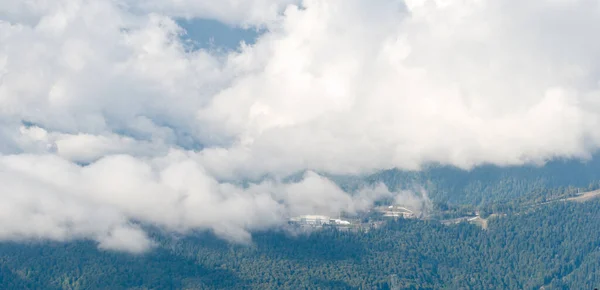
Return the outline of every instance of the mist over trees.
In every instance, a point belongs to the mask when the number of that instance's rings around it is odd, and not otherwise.
[[[177,236],[161,231],[151,231],[151,235],[158,243],[157,248],[145,254],[137,255],[98,250],[93,242],[52,243],[42,242],[0,244],[0,284],[11,289],[276,289],[389,289],[390,275],[396,275],[401,289],[537,289],[543,286],[547,289],[591,289],[600,283],[600,241],[597,234],[600,230],[600,200],[583,203],[567,202],[551,203],[531,210],[490,219],[486,230],[471,224],[444,225],[437,221],[407,220],[402,219],[390,222],[380,229],[356,233],[332,229],[294,236],[278,231],[254,233],[252,244],[246,245],[227,243],[211,234],[203,232],[188,236]]]

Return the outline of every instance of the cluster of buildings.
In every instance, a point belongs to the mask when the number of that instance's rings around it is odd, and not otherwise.
[[[304,215],[293,217],[288,220],[288,224],[296,227],[305,228],[312,228],[335,227],[342,230],[361,231],[367,231],[372,228],[377,228],[385,224],[385,219],[396,219],[400,218],[407,219],[414,219],[422,217],[420,212],[416,211],[404,206],[396,205],[389,205],[377,207],[363,216],[357,216],[352,222],[350,221],[339,218],[334,218],[324,215]]]
[[[344,228],[346,228],[354,225],[360,227],[360,222],[357,224],[353,224],[352,222],[338,218],[334,218],[323,215],[304,215],[300,216],[289,218],[289,225],[296,225],[312,227],[333,226]],[[419,218],[418,213],[406,207],[398,205],[390,205],[388,206],[383,206],[375,208],[375,212],[379,214],[380,217],[387,218],[395,218],[393,219],[401,218],[408,219]]]
[[[292,224],[304,225],[313,226],[321,226],[325,225],[340,226],[350,226],[351,224],[350,222],[345,220],[332,218],[327,216],[319,215],[304,215],[296,217],[290,218],[289,221]]]

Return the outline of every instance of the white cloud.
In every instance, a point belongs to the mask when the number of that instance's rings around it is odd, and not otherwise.
[[[598,59],[591,50],[583,54],[547,47],[551,45],[572,46],[575,51],[599,45],[590,28],[600,20],[597,14],[589,15],[587,7],[576,1],[561,9],[576,22],[563,25],[568,32],[553,33],[551,18],[533,28],[526,17],[508,17],[514,11],[527,15],[556,13],[555,7],[543,4],[506,6],[498,1],[464,1],[437,5],[432,0],[421,6],[413,6],[408,17],[398,2],[381,0],[367,7],[360,1],[305,1],[306,10],[289,10],[282,29],[264,37],[248,53],[266,57],[256,59],[265,69],[259,73],[243,77],[231,87],[216,96],[201,115],[221,125],[219,129],[251,141],[247,145],[233,148],[217,160],[207,159],[218,164],[237,164],[240,155],[248,170],[257,171],[257,166],[266,171],[293,171],[304,167],[341,173],[351,173],[388,167],[417,168],[426,162],[439,162],[467,168],[481,163],[516,164],[545,161],[556,156],[582,157],[598,146],[600,140],[596,130],[598,111],[597,71]],[[565,45],[559,36],[563,34],[582,37],[566,37],[572,41]],[[583,16],[587,21],[574,20]]]
[[[0,196],[3,201],[0,216],[0,224],[4,225],[0,231],[0,239],[48,238],[62,241],[77,238],[89,238],[97,240],[101,248],[126,250],[139,253],[153,244],[138,227],[132,225],[130,221],[139,221],[172,231],[213,230],[217,235],[234,241],[248,242],[251,230],[259,230],[281,225],[291,215],[311,213],[330,214],[367,209],[374,199],[366,199],[362,194],[354,200],[330,181],[311,172],[301,182],[288,184],[268,181],[245,188],[226,183],[220,183],[208,175],[199,164],[191,160],[182,152],[173,152],[165,157],[148,160],[140,160],[127,155],[116,155],[104,158],[85,167],[75,165],[59,157],[50,155],[20,155],[4,156],[0,158],[0,179],[5,189]]]
[[[98,239],[98,246],[100,249],[115,250],[113,249],[124,250],[133,253],[142,253],[152,247],[153,243],[149,241],[144,231],[134,227],[119,227],[114,229],[106,235],[103,236]]]
[[[503,165],[545,161],[557,157],[586,157],[600,146],[599,43],[594,27],[600,26],[600,6],[592,1],[510,1],[490,0],[441,1],[355,0],[303,1],[300,9],[295,1],[159,1],[40,0],[0,2],[0,138],[1,179],[13,189],[0,195],[7,212],[2,212],[0,239],[47,238],[55,239],[92,238],[105,248],[121,248],[136,252],[151,246],[151,242],[131,221],[141,221],[176,231],[209,229],[226,238],[246,242],[250,231],[279,225],[287,215],[311,211],[329,214],[367,209],[374,199],[394,195],[378,187],[352,196],[322,177],[310,172],[296,184],[281,184],[277,178],[305,170],[333,173],[362,173],[387,168],[417,169],[431,161],[467,168],[485,163]],[[204,50],[190,51],[178,40],[182,30],[171,17],[207,17],[235,25],[268,27],[255,44],[227,54]],[[255,178],[266,175],[275,179],[243,188],[222,181]],[[91,163],[83,168],[73,162]]]

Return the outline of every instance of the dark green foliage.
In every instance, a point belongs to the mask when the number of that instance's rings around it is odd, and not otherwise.
[[[401,220],[387,224],[384,228],[363,233],[355,233],[330,230],[292,237],[282,232],[255,233],[252,246],[229,244],[206,233],[180,238],[158,233],[153,233],[160,246],[147,254],[137,256],[133,255],[100,251],[90,242],[22,244],[10,243],[0,244],[0,283],[3,289],[389,289],[390,275],[396,274],[402,289],[539,289],[542,285],[547,289],[592,289],[600,284],[600,200],[585,203],[556,202],[504,217],[490,219],[488,231],[466,223],[446,227],[435,221]]]

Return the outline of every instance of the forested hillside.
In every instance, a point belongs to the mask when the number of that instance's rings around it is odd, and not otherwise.
[[[433,166],[427,170],[415,172],[392,170],[383,171],[367,177],[366,180],[371,183],[382,182],[392,189],[409,188],[413,186],[424,186],[433,200],[455,204],[463,204],[482,205],[501,201],[505,202],[536,192],[542,193],[551,190],[563,191],[568,187],[573,187],[589,189],[597,189],[600,185],[600,156],[587,161],[573,160],[558,160],[552,161],[543,166],[535,166],[531,165],[514,167],[480,166],[468,171],[446,166]],[[347,188],[351,188],[355,185],[340,178],[340,183]]]
[[[0,243],[0,283],[3,289],[390,289],[390,275],[396,274],[401,289],[538,289],[543,286],[547,289],[592,289],[600,284],[600,200],[583,203],[557,202],[500,218],[491,218],[487,230],[465,223],[447,226],[436,221],[404,220],[389,223],[383,228],[363,233],[341,232],[333,229],[292,237],[282,232],[265,232],[255,234],[252,245],[237,245],[229,244],[206,233],[180,238],[154,232],[158,247],[149,253],[138,255],[99,251],[92,242],[15,244],[11,243]]]

